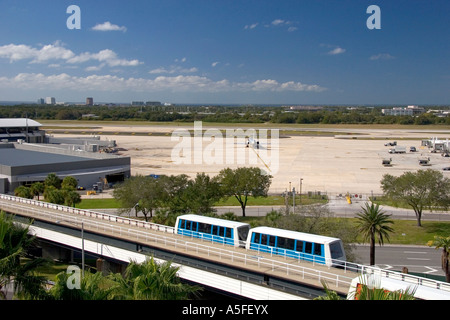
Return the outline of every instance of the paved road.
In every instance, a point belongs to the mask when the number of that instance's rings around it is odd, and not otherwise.
[[[357,213],[361,211],[361,207],[364,206],[365,201],[357,201],[350,204],[344,199],[331,199],[327,205],[331,212],[340,217],[354,217]],[[407,219],[416,220],[416,215],[412,209],[406,209],[390,207],[385,207],[381,206],[382,210],[389,214],[392,214],[394,219]],[[284,206],[250,206],[246,208],[246,216],[264,216],[272,210],[284,209]],[[422,217],[423,221],[429,220],[438,221],[450,221],[450,212],[445,213],[443,212],[425,212]],[[216,211],[220,214],[227,212],[232,212],[239,216],[243,215],[240,207],[231,207],[218,207]]]
[[[422,273],[432,275],[441,276],[445,275],[441,268],[441,255],[442,251],[431,247],[421,246],[402,246],[390,245],[378,246],[377,244],[375,251],[375,264],[381,268],[391,270],[403,271],[403,267],[407,267],[409,272],[418,273]],[[370,261],[369,254],[369,246],[365,245],[357,245],[356,248],[355,253],[359,259],[359,263],[368,265]]]

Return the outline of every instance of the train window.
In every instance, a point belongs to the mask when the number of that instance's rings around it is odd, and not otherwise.
[[[213,225],[212,232],[213,235],[217,235],[218,233],[218,226]]]
[[[198,231],[203,233],[207,233],[210,234],[211,232],[211,225],[206,223],[199,223],[198,226]]]
[[[286,247],[286,245],[287,239],[282,237],[278,237],[277,246],[279,248],[285,249]]]
[[[337,258],[341,258],[343,255],[341,244],[339,241],[338,241],[331,243],[329,247],[331,248],[330,249],[331,258],[335,259]]]
[[[321,244],[314,243],[314,255],[322,255],[322,251],[323,245]]]
[[[269,237],[265,234],[261,234],[261,241],[260,243],[264,245],[267,245],[267,237]]]
[[[185,220],[181,219],[180,218],[179,227],[179,228],[184,229],[185,227]]]
[[[308,242],[305,242],[305,247],[304,252],[308,254],[312,254],[312,243]]]
[[[296,251],[303,252],[304,250],[303,245],[303,241],[299,240],[297,240],[297,244]]]
[[[249,228],[248,226],[243,226],[238,228],[238,234],[239,240],[246,241],[248,236]]]
[[[225,237],[225,233],[227,228],[223,227],[220,227],[220,230],[219,235],[223,237]]]
[[[253,242],[256,243],[260,243],[260,234],[258,233],[253,233]]]
[[[275,236],[271,235],[273,236],[268,236],[269,238],[269,244],[268,242],[269,246],[270,246],[274,247],[275,245],[276,240],[276,236]]]
[[[230,238],[232,238],[232,231],[231,233],[232,229],[230,228],[226,228],[226,230],[225,237]]]
[[[286,240],[285,247],[286,249],[291,250],[295,250],[295,241],[296,240],[292,239],[287,238]]]

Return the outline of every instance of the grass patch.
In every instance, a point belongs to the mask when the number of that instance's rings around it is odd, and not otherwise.
[[[77,204],[76,207],[80,209],[116,209],[121,207],[120,203],[113,198],[103,198],[99,199],[82,199],[81,203]],[[281,196],[277,196],[271,195],[267,197],[249,197],[247,202],[247,206],[274,206],[285,205],[285,199]],[[304,196],[304,194],[301,198],[297,195],[295,201],[296,205],[300,204],[300,199],[303,205],[319,203],[326,204],[328,199],[320,197],[319,198]],[[229,197],[228,199],[217,202],[214,206],[241,206],[235,197]],[[292,206],[292,196],[289,200]]]
[[[415,245],[427,245],[427,241],[433,240],[435,235],[446,236],[450,235],[450,222],[428,221],[422,221],[422,227],[417,226],[417,220],[394,220],[392,227],[395,231],[389,235],[390,241],[385,241],[384,244],[392,244]],[[362,238],[360,235],[357,240],[362,244]],[[354,220],[355,226],[357,220],[354,218],[350,218]]]

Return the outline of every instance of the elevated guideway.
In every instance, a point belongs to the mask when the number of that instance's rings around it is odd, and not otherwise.
[[[379,275],[450,291],[450,286],[435,281],[364,266],[358,266],[358,273],[348,269],[346,264],[343,268],[332,268],[317,264],[210,242],[175,234],[172,227],[86,210],[79,209],[5,195],[0,195],[0,209],[18,216],[31,218],[36,220],[31,229],[39,238],[64,244],[76,248],[81,248],[80,231],[68,235],[62,230],[54,230],[54,226],[83,229],[85,234],[85,250],[94,254],[126,262],[131,260],[142,261],[150,255],[161,260],[168,260],[180,266],[180,278],[251,299],[310,299],[323,294],[323,281],[331,289],[346,297],[350,288],[352,280],[362,274],[372,274],[376,271]],[[354,263],[348,266],[355,268]]]

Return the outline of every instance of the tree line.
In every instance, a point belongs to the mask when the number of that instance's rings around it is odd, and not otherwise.
[[[195,214],[211,214],[215,213],[214,204],[220,200],[233,197],[239,202],[244,217],[248,197],[267,197],[272,176],[266,174],[256,167],[242,167],[235,169],[226,168],[220,171],[217,176],[211,177],[204,173],[197,173],[196,178],[190,179],[186,174],[154,177],[150,176],[136,175],[115,186],[113,195],[121,205],[121,213],[129,213],[133,210],[136,215],[141,212],[147,222],[150,218],[153,222],[174,225],[177,215],[190,213]]]
[[[233,123],[262,123],[299,124],[388,124],[411,125],[450,125],[450,117],[440,117],[432,113],[426,113],[416,116],[399,116],[383,115],[381,111],[382,107],[358,107],[350,108],[343,106],[330,106],[316,111],[300,110],[293,110],[280,106],[260,106],[254,105],[232,106],[186,106],[182,105],[170,106],[144,106],[140,107],[132,106],[58,106],[36,105],[19,105],[15,106],[0,106],[0,118],[15,118],[28,117],[38,120],[82,120],[121,121],[126,120],[160,122],[191,122],[195,121]],[[434,108],[449,110],[449,107],[438,106]]]
[[[36,195],[38,201],[41,194],[43,194],[45,201],[57,204],[69,206],[75,206],[76,204],[81,202],[81,197],[77,190],[78,182],[73,176],[67,176],[61,179],[54,173],[50,173],[43,182],[35,182],[28,186],[24,185],[17,187],[14,191],[15,196],[29,199],[33,199]]]

